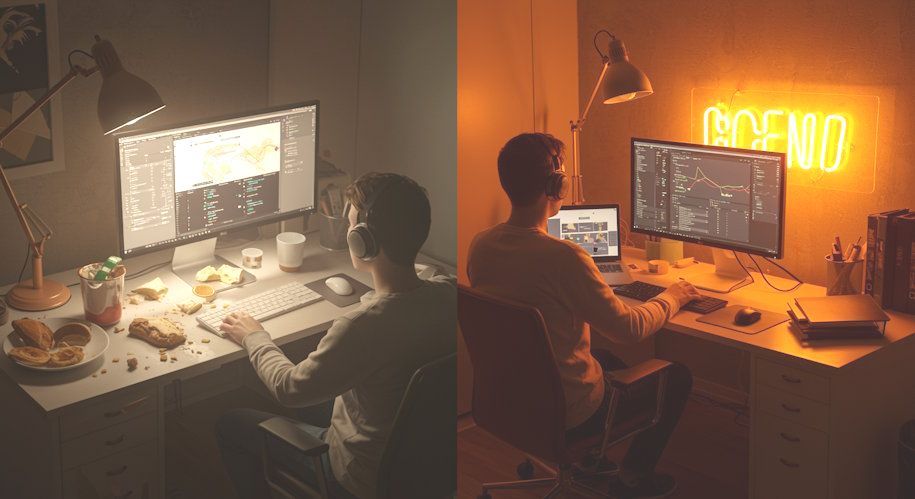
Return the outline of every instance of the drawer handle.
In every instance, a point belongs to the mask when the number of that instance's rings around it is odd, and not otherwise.
[[[783,458],[779,458],[779,461],[785,466],[791,468],[797,468],[801,465],[798,463],[789,461]]]
[[[126,437],[122,434],[116,438],[109,440],[108,440],[104,442],[106,446],[112,446],[117,445],[123,442],[125,438]]]
[[[784,381],[790,383],[794,384],[798,384],[802,382],[803,381],[799,378],[793,377],[789,375],[785,374],[782,374],[781,377]]]
[[[800,438],[783,432],[781,432],[780,435],[784,440],[794,443],[800,442]]]
[[[108,418],[116,417],[124,415],[137,408],[141,406],[148,400],[149,396],[147,396],[129,403],[125,405],[120,409],[115,411],[109,411],[104,413],[104,416]]]
[[[112,470],[106,471],[106,475],[110,477],[119,475],[123,473],[127,470],[127,465],[122,465],[122,467]]]
[[[800,413],[801,409],[796,407],[790,406],[785,403],[782,403],[781,406],[784,410],[793,413]]]

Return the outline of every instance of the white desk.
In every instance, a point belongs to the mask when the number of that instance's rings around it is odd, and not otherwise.
[[[665,326],[668,330],[740,349],[750,354],[750,471],[749,498],[829,498],[854,499],[894,497],[897,471],[896,444],[899,427],[906,421],[915,418],[915,316],[888,311],[892,319],[887,325],[885,338],[878,340],[839,340],[804,342],[789,330],[788,322],[751,335],[696,321],[699,314],[683,311]],[[755,283],[725,295],[703,292],[739,304],[776,312],[783,312],[787,301],[799,296],[824,296],[825,288],[806,284],[789,294],[771,290],[755,272]],[[699,264],[660,276],[644,273],[634,273],[636,279],[664,286],[692,273],[712,271],[712,265]],[[627,251],[624,256],[645,268],[644,253]],[[783,288],[790,287],[791,281],[769,277],[775,285]],[[622,298],[632,305],[638,301]]]
[[[0,355],[0,401],[0,420],[4,429],[0,456],[0,487],[0,497],[148,497],[164,496],[164,439],[165,387],[175,380],[203,379],[208,372],[211,379],[199,391],[206,392],[224,373],[217,371],[224,365],[247,356],[239,346],[198,326],[194,317],[172,312],[168,316],[182,323],[188,337],[188,343],[169,352],[177,361],[160,362],[157,348],[127,335],[126,328],[134,317],[159,316],[175,309],[177,305],[192,297],[191,288],[171,272],[168,266],[126,283],[127,291],[157,276],[162,278],[170,290],[162,302],[147,301],[139,305],[126,305],[120,325],[125,331],[115,334],[114,327],[107,328],[111,344],[103,357],[85,366],[61,373],[38,373],[13,364],[6,356]],[[262,269],[249,270],[259,279],[253,285],[221,292],[214,303],[217,307],[293,280],[307,283],[342,271],[370,286],[370,275],[353,270],[348,252],[329,252],[317,246],[317,236],[309,237],[302,269],[296,273],[284,273],[277,268],[274,239],[264,239],[244,246],[260,247],[265,252]],[[274,341],[282,345],[325,332],[334,319],[359,305],[340,308],[324,300],[264,322]],[[84,318],[80,290],[75,285],[71,301],[58,309],[33,314],[11,310],[10,321],[24,316]],[[171,249],[125,261],[129,274],[171,258]],[[242,245],[216,252],[240,267]],[[67,284],[77,280],[74,270],[48,276]],[[139,368],[128,373],[126,361],[131,354],[139,359]],[[442,266],[436,261],[420,256],[419,262]],[[8,322],[0,331],[4,335],[12,329]]]

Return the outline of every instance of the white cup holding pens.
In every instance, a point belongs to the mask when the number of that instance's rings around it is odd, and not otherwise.
[[[304,234],[293,232],[284,232],[276,235],[277,249],[277,257],[280,269],[286,272],[296,272],[300,269],[304,254],[306,238]]]

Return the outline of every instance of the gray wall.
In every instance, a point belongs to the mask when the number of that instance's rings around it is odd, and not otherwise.
[[[457,10],[455,0],[363,0],[363,6],[357,132],[356,171],[361,174],[370,171],[390,171],[410,176],[428,190],[432,208],[432,230],[423,251],[452,265],[456,263],[457,199],[456,177],[457,157]]]
[[[200,0],[114,1],[66,0],[58,3],[61,59],[73,48],[89,49],[96,33],[112,41],[128,69],[146,79],[158,90],[168,107],[140,124],[144,126],[156,126],[264,107],[267,102],[269,0]],[[52,225],[56,234],[48,244],[45,261],[46,273],[59,271],[117,253],[117,220],[115,208],[115,147],[113,138],[102,136],[96,116],[95,105],[101,81],[98,75],[72,82],[62,93],[66,171],[13,181],[20,202],[27,202]],[[25,252],[26,242],[7,198],[0,199],[0,263],[0,283],[16,280]]]

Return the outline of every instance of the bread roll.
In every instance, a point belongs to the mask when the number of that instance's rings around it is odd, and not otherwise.
[[[144,318],[137,318],[132,321],[128,329],[129,335],[143,340],[159,348],[173,348],[185,343],[186,337],[181,327],[165,318],[148,319]]]
[[[20,336],[27,345],[32,346],[48,352],[52,347],[54,342],[52,332],[48,326],[37,320],[26,318],[11,321],[14,329]]]
[[[47,364],[50,359],[50,355],[47,351],[33,347],[18,347],[10,349],[8,356],[16,361],[27,365],[36,366],[41,366]]]
[[[50,354],[50,359],[47,365],[49,367],[62,367],[77,364],[82,361],[84,357],[84,353],[82,348],[78,346],[71,346],[61,348]]]

